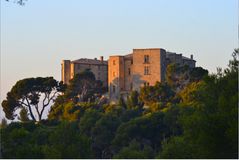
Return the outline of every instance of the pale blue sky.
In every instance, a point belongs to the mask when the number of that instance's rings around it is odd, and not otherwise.
[[[20,6],[14,3],[1,0],[1,102],[6,96],[6,94],[18,80],[29,77],[46,76],[53,76],[55,79],[60,80],[60,64],[62,59],[67,59],[74,60],[82,57],[91,58],[98,57],[102,55],[107,59],[109,55],[116,54],[126,54],[131,52],[133,48],[163,48],[167,50],[182,53],[186,56],[193,54],[197,62],[197,66],[201,66],[207,69],[211,72],[215,72],[218,66],[225,68],[230,58],[234,48],[238,47],[238,0],[116,0],[37,0],[28,0],[25,6]]]

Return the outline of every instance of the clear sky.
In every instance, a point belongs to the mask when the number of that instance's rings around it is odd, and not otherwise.
[[[133,48],[163,48],[169,51],[181,53],[186,56],[192,54],[197,61],[196,65],[201,66],[207,69],[211,72],[216,72],[216,67],[220,67],[225,68],[229,60],[234,49],[238,47],[238,0],[116,0],[32,0],[28,0],[24,6],[20,6],[12,2],[8,2],[1,0],[1,97],[1,102],[6,96],[6,94],[18,80],[29,77],[46,76],[53,76],[55,79],[60,80],[61,74],[61,59],[67,59],[74,60],[82,57],[89,58],[97,58],[102,55],[107,59],[109,55],[116,54],[127,54],[131,52]]]

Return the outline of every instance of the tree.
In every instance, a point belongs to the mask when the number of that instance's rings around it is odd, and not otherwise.
[[[176,136],[174,137],[172,137],[168,142],[166,141],[162,143],[162,147],[163,149],[160,153],[156,158],[163,159],[174,159],[172,158],[179,159],[192,159],[194,153],[193,150],[195,146],[193,146],[188,143],[183,139],[185,137]]]
[[[97,94],[101,94],[105,91],[103,89],[102,82],[97,80],[96,80],[94,75],[90,70],[87,70],[75,75],[73,79],[70,80],[70,83],[65,92],[65,98],[74,100],[75,102],[82,101],[80,102],[85,102],[90,100],[92,101],[93,99],[94,101],[97,96]]]
[[[21,121],[24,122],[25,122],[29,121],[28,114],[28,110],[24,107],[23,107],[20,112],[19,114],[21,115],[17,118]]]
[[[183,129],[183,134],[178,137],[171,137],[163,146],[160,158],[226,158],[238,158],[238,58],[238,53],[236,49],[233,55],[233,60],[229,61],[229,67],[223,71],[221,70],[216,74],[204,77],[202,82],[195,82],[190,85],[188,85],[182,93],[182,107],[187,108],[191,108],[193,112],[184,112],[180,117],[180,123]]]
[[[124,108],[127,108],[127,106],[124,99],[122,95],[121,95],[119,99],[118,105]]]
[[[181,65],[173,63],[167,66],[166,73],[166,81],[169,86],[172,87],[173,90],[177,92],[181,90],[187,85],[191,82],[199,81],[203,79],[204,76],[208,75],[208,71],[202,68],[203,67],[198,67],[190,68],[186,65]]]
[[[90,142],[89,138],[84,135],[81,135],[78,126],[77,122],[62,122],[55,124],[49,124],[51,123],[46,124],[40,123],[37,125],[32,121],[27,123],[13,122],[3,129],[1,129],[1,143],[3,158],[33,158],[31,159],[40,158],[47,158],[45,159],[54,158],[92,158],[92,154],[90,146]]]
[[[202,104],[203,103],[203,99],[202,95],[203,97],[202,91],[203,93],[206,86],[205,81],[199,81],[197,82],[193,82],[189,84],[182,90],[178,93],[178,95],[180,98],[183,104],[189,106],[198,106]]]
[[[176,80],[175,76],[174,76],[176,72],[178,66],[174,63],[172,63],[168,65],[166,69],[166,82],[172,87],[174,87],[174,84]]]
[[[36,125],[32,122],[27,123],[11,122],[1,133],[1,142],[2,152],[3,158],[23,158],[21,159],[28,158],[33,158],[31,159],[38,158],[43,158],[43,154],[42,154],[39,146],[33,143],[31,143],[32,132],[34,132]]]
[[[16,110],[24,108],[24,107],[28,109],[29,113],[30,116],[33,121],[37,121],[37,117],[34,114],[34,109],[38,117],[38,121],[41,121],[43,113],[46,107],[52,102],[53,102],[57,95],[64,90],[64,86],[62,82],[57,81],[51,77],[41,78],[43,77],[39,77],[35,78],[29,78],[21,80],[20,80],[12,87],[11,91],[7,93],[7,99],[2,102],[3,111],[4,111],[7,119],[13,120],[16,116],[15,111],[16,113]]]
[[[113,147],[114,145],[115,150],[120,150],[120,148],[128,146],[131,140],[135,138],[137,141],[143,144],[148,144],[154,149],[159,149],[161,143],[165,138],[169,137],[172,133],[170,130],[169,126],[167,126],[164,120],[165,118],[165,114],[161,112],[156,112],[158,113],[153,113],[149,115],[145,116],[137,117],[125,123],[123,123],[118,127],[114,140],[112,141]]]
[[[61,120],[62,118],[62,117],[64,110],[64,106],[67,105],[65,104],[70,102],[67,102],[64,96],[65,95],[59,95],[54,102],[54,103],[51,107],[48,115],[48,119],[51,120],[55,119],[56,120]]]
[[[115,135],[115,133],[117,129],[120,124],[120,119],[116,116],[111,114],[107,114],[103,116],[95,123],[95,124],[93,128],[91,129],[92,143],[92,147],[94,151],[95,157],[96,158],[110,158],[112,155],[110,147],[111,142],[113,139]]]
[[[91,131],[97,121],[101,118],[102,114],[98,111],[94,109],[90,109],[86,110],[86,111],[80,120],[79,124],[80,132],[90,137],[91,135]]]
[[[81,115],[83,115],[84,110],[83,109],[82,107],[70,101],[71,102],[65,103],[63,110],[63,113],[61,119],[63,120],[74,121],[79,120]]]
[[[204,77],[208,75],[208,70],[206,70],[201,67],[194,67],[196,68],[192,68],[189,73],[190,77],[190,82],[199,81],[203,79]]]
[[[142,88],[141,87],[140,98],[146,105],[150,105],[157,102],[161,102],[165,104],[168,102],[172,102],[173,98],[175,94],[173,90],[171,88],[167,83],[162,83],[158,82],[153,86],[146,86]]]
[[[76,158],[82,159],[87,158],[91,158],[92,154],[90,146],[90,142],[89,138],[85,136],[80,134],[78,126],[76,122],[71,123],[67,122],[62,122],[61,124],[57,126],[49,136],[48,150],[46,147],[45,153],[52,158],[56,158],[73,159],[71,158],[78,159]],[[57,154],[52,155],[51,149],[52,150]]]
[[[70,80],[70,83],[66,88],[63,95],[58,96],[55,101],[54,105],[52,106],[48,116],[49,119],[55,119],[62,120],[60,119],[71,120],[79,120],[80,117],[87,108],[91,107],[95,108],[99,108],[102,104],[105,98],[101,97],[100,101],[99,99],[99,98],[105,91],[102,85],[101,81],[96,80],[94,75],[91,71],[87,69],[87,70],[75,75],[73,79]]]
[[[129,96],[127,100],[127,106],[130,110],[131,109],[135,108],[142,109],[143,105],[144,105],[142,101],[140,101],[139,97],[139,93],[136,91],[132,91]]]
[[[141,144],[134,139],[130,142],[129,146],[125,147],[123,147],[116,155],[115,154],[113,158],[116,159],[147,159],[152,158],[154,157],[153,150],[151,146],[146,144]]]

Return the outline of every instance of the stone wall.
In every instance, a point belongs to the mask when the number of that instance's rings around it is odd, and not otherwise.
[[[166,50],[158,48],[156,49],[134,49],[132,54],[124,56],[110,56],[108,63],[108,78],[109,94],[111,101],[119,98],[121,94],[127,95],[130,91],[135,90],[139,91],[142,86],[147,85],[154,85],[158,81],[162,82],[165,78],[166,66]],[[147,62],[145,62],[145,56],[149,57],[148,58]],[[147,73],[144,71],[147,66]]]
[[[96,80],[100,80],[102,81],[104,86],[107,87],[108,83],[107,79],[108,75],[108,66],[106,65],[90,64],[73,63],[74,65],[74,72],[72,69],[72,79],[75,74],[80,73],[86,70],[86,69],[90,69],[90,70],[95,76]]]
[[[68,84],[69,84],[70,79],[72,79],[73,78],[75,74],[82,72],[87,69],[90,69],[93,73],[95,76],[96,80],[100,80],[103,82],[103,86],[106,87],[108,86],[108,65],[101,63],[103,64],[88,64],[76,63],[69,60],[63,60],[61,66],[62,64],[62,72],[61,70],[62,79],[63,83]]]
[[[132,76],[133,82],[133,90],[135,90],[139,91],[140,89],[140,87],[142,87],[145,85],[154,85],[157,81],[161,81],[160,82],[164,80],[165,69],[166,67],[165,50],[161,49],[134,49],[133,52],[133,72]],[[145,56],[148,56],[148,60],[146,63],[145,60]],[[145,70],[149,70],[146,72],[145,74]]]
[[[61,64],[61,75],[63,83],[64,83],[68,84],[70,79],[71,79],[70,74],[70,60],[63,60]]]
[[[178,54],[170,52],[166,52],[164,49],[158,48],[150,48],[148,49],[133,49],[133,53],[123,56],[110,56],[108,61],[108,65],[103,61],[103,57],[100,58],[100,62],[95,59],[96,61],[89,59],[80,59],[75,61],[63,60],[62,65],[62,79],[64,83],[68,83],[70,79],[74,77],[74,75],[83,71],[86,69],[91,69],[95,76],[97,80],[101,80],[103,82],[104,86],[108,86],[109,96],[111,100],[118,100],[121,94],[127,95],[130,91],[135,90],[140,91],[140,88],[146,85],[154,85],[157,81],[162,82],[165,80],[166,72],[166,68],[168,64],[173,63],[177,63],[183,65],[187,64],[191,68],[195,67],[196,62],[191,55],[191,58],[183,57],[182,54]],[[80,63],[78,62],[83,61],[84,63]],[[91,63],[86,63],[86,61]]]
[[[120,91],[124,89],[124,60],[123,56],[110,56],[109,60],[108,61],[108,80],[109,94],[111,99],[118,99],[120,95]]]
[[[124,78],[125,76],[124,83],[124,87],[123,91],[128,91],[128,92],[132,90],[133,89],[132,86],[133,88],[132,80],[133,70],[133,66],[132,62],[133,58],[131,57],[129,57],[125,58],[124,56]]]

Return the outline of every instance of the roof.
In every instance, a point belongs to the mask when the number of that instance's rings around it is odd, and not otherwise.
[[[166,53],[167,55],[178,54],[175,52],[171,52],[167,51]]]
[[[134,48],[136,49],[132,49],[135,50],[159,50],[164,48]]]
[[[195,61],[196,63],[196,60],[186,57],[182,56],[182,59],[185,60]]]
[[[167,51],[166,53],[166,57],[169,57],[167,56],[172,55],[182,56],[182,57],[183,60],[194,61],[196,62],[196,60],[183,56],[182,55],[182,53],[178,54],[174,52],[171,52]]]
[[[108,65],[108,62],[107,61],[103,61],[95,59],[92,59],[83,58],[76,60],[72,61],[72,63],[88,64],[103,65],[101,64]]]
[[[133,54],[128,54],[123,57],[126,59],[132,59],[133,58]]]

